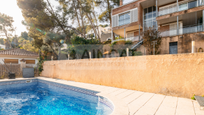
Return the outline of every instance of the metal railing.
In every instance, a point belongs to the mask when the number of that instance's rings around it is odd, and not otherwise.
[[[194,33],[203,31],[203,25],[190,25],[192,26],[187,26],[183,27],[183,34],[192,33]]]
[[[132,37],[126,38],[126,41],[134,41],[132,42],[136,41],[139,41],[141,39],[141,35],[139,38],[139,36],[136,36]]]
[[[136,41],[140,41],[142,38],[142,36],[138,37],[140,36],[135,36],[133,37],[129,37],[115,40],[112,41],[113,44],[113,42],[122,41],[131,41],[135,42]]]
[[[179,2],[179,7],[177,10],[177,4],[176,3],[174,4],[169,5],[164,7],[165,8],[158,9],[161,11],[158,11],[158,15],[160,16],[176,12],[184,10],[186,10],[196,7],[204,5],[204,0],[196,0],[198,1],[193,1]]]
[[[163,31],[159,34],[163,37],[176,36],[177,34],[177,29],[173,29],[175,30],[173,30]],[[179,34],[182,34],[182,30],[184,29],[179,29]]]
[[[194,25],[186,26],[180,29],[179,30],[179,35],[192,33],[201,32],[203,31],[203,25],[201,24],[197,25]],[[173,30],[163,31],[159,34],[163,37],[165,37],[176,36],[177,34],[177,29],[175,29]]]

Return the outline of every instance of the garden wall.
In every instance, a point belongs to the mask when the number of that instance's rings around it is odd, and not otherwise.
[[[142,91],[149,92],[165,94],[169,95],[185,97],[191,97],[195,94],[196,95],[204,95],[204,53],[198,53],[194,54],[187,54],[169,55],[147,56],[128,57],[99,59],[72,60],[58,61],[48,61],[44,63],[44,70],[41,76],[53,78],[57,78],[67,80],[96,84],[109,86],[129,89]]]
[[[11,64],[4,65],[6,64],[2,65],[0,63],[0,79],[8,78],[8,73],[9,71],[13,73],[15,73],[16,77],[22,77],[21,67],[20,64],[15,64],[9,65]]]

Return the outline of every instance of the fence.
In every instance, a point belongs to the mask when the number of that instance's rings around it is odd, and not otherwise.
[[[11,64],[6,64],[3,66],[4,65],[0,65],[0,79],[3,79],[8,77],[8,73],[9,71],[16,74],[16,77],[22,77],[22,72],[20,68],[20,64],[17,64],[13,65],[15,64],[9,65]],[[8,69],[9,70],[6,69],[7,67]]]

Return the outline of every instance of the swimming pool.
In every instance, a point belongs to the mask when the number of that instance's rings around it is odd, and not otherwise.
[[[43,80],[39,79],[30,79],[28,80],[19,80],[0,82],[0,115],[56,115],[109,115],[113,112],[114,107],[111,102],[108,99],[95,95],[99,92],[96,92],[88,90],[67,85]]]

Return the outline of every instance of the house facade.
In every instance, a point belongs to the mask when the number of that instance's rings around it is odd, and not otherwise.
[[[203,52],[204,46],[204,17],[203,19],[204,13],[204,0],[134,0],[131,2],[124,5],[122,0],[120,2],[120,6],[116,8],[112,9],[112,40],[114,41],[113,35],[118,35],[124,38],[124,40],[130,40],[138,43],[141,45],[136,49],[145,54],[145,48],[142,44],[142,32],[148,28],[153,27],[159,31],[160,31],[160,36],[162,36],[162,42],[160,48],[162,54],[192,53],[192,46],[195,53],[196,52]]]
[[[0,63],[3,64],[21,64],[21,60],[24,60],[26,64],[27,67],[37,67],[38,60],[38,56],[39,57],[37,53],[32,53],[34,52],[27,51],[23,49],[16,48],[14,49],[4,50],[0,51]]]
[[[0,44],[0,49],[5,49],[7,47],[4,45]]]
[[[111,27],[110,26],[106,27],[101,27],[100,25],[98,28],[98,32],[100,39],[101,37],[101,42],[103,42],[111,39]],[[89,32],[88,31],[86,35],[87,39],[95,38],[95,34],[93,29],[92,28]]]

